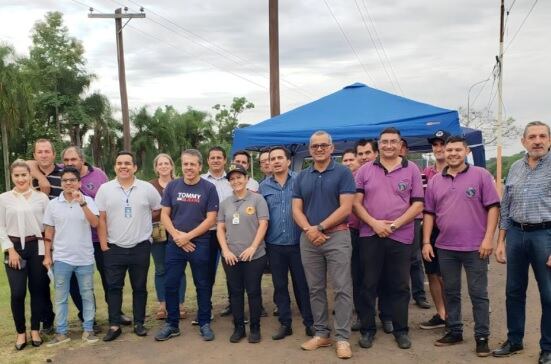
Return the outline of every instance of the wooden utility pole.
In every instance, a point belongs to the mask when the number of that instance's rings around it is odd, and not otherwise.
[[[496,168],[497,190],[501,197],[503,191],[502,184],[502,122],[503,98],[502,93],[503,71],[504,24],[504,0],[501,0],[500,19],[500,33],[498,64],[498,105],[497,115],[496,132],[497,149],[496,160]]]
[[[272,118],[280,114],[280,99],[279,76],[279,47],[278,24],[278,0],[269,0],[269,43],[270,65],[270,109]]]
[[[124,58],[123,37],[122,31],[125,25],[133,18],[145,18],[145,14],[142,7],[141,13],[127,13],[128,8],[125,8],[125,13],[122,13],[122,8],[116,9],[114,14],[92,14],[93,9],[90,10],[89,18],[108,18],[115,19],[117,52],[118,68],[119,84],[121,100],[121,106],[123,126],[123,140],[124,150],[131,151],[130,134],[130,128],[128,102],[126,83],[125,64]],[[123,18],[129,19],[123,26],[122,22]]]

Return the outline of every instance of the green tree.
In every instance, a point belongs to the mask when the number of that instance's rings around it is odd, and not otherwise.
[[[504,179],[506,179],[510,168],[513,163],[518,160],[524,157],[525,153],[524,151],[518,153],[511,156],[504,156],[502,159],[502,174]],[[492,158],[486,162],[486,168],[492,175],[496,176],[496,164],[497,166],[496,158]]]
[[[10,176],[9,172],[10,156],[10,151],[9,140],[12,139],[25,120],[32,114],[32,109],[30,101],[28,97],[29,92],[27,83],[22,74],[14,51],[12,47],[7,45],[0,45],[0,120],[2,140],[3,168],[5,187],[6,191],[10,189]]]
[[[230,108],[225,105],[215,104],[212,109],[216,110],[214,117],[214,125],[213,130],[216,136],[213,141],[216,144],[228,149],[230,148],[233,140],[233,133],[236,128],[246,126],[239,123],[239,115],[245,111],[254,108],[254,104],[246,99],[245,97],[234,97]]]

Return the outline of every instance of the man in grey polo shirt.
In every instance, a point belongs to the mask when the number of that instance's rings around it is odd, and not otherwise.
[[[309,148],[314,164],[300,173],[296,181],[292,199],[293,218],[303,232],[300,239],[301,258],[309,288],[311,306],[314,322],[315,336],[300,347],[304,350],[313,350],[331,345],[327,303],[326,281],[328,276],[332,281],[332,286],[335,298],[335,313],[336,349],[337,357],[344,359],[350,358],[352,354],[348,340],[351,332],[353,301],[352,297],[351,256],[352,249],[349,230],[346,221],[352,210],[355,188],[353,176],[349,169],[333,161],[331,155],[334,149],[330,135],[324,131],[317,131],[310,138]]]
[[[103,340],[111,341],[117,338],[121,333],[120,325],[121,321],[122,290],[127,269],[128,270],[133,292],[133,302],[134,332],[139,336],[148,335],[144,325],[147,296],[147,277],[150,261],[150,241],[152,230],[152,212],[158,214],[161,207],[160,203],[161,197],[152,184],[138,179],[134,176],[137,169],[133,153],[124,151],[118,153],[115,164],[116,179],[106,183],[101,186],[96,196],[96,202],[100,215],[98,230],[101,248],[104,253],[104,260],[108,289],[108,306],[110,327]]]

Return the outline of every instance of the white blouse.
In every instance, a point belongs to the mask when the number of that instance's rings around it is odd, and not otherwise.
[[[21,194],[14,191],[10,191],[0,194],[0,242],[3,251],[13,247],[13,244],[8,236],[20,237],[22,249],[25,249],[25,237],[33,235],[41,239],[44,230],[42,222],[44,212],[49,202],[48,196],[43,193],[32,190],[28,199]],[[43,240],[39,240],[39,255],[44,255],[45,248]]]

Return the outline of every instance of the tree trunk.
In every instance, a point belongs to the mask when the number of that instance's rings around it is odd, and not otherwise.
[[[7,121],[2,119],[1,124],[2,141],[3,159],[4,172],[5,186],[5,190],[8,191],[11,189],[10,183],[9,162],[9,149],[7,131]]]

